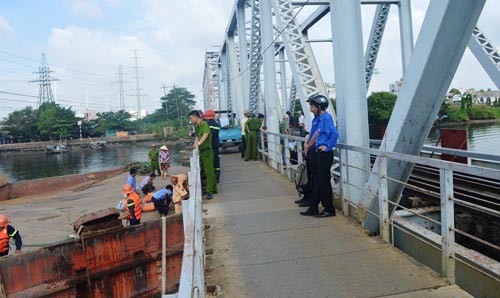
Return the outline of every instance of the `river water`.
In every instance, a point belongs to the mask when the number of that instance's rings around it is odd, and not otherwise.
[[[109,145],[106,149],[99,151],[86,148],[71,147],[67,153],[61,154],[52,154],[48,155],[43,152],[17,153],[0,153],[0,174],[7,175],[11,182],[71,174],[93,172],[120,166],[133,161],[147,161],[147,154],[150,148],[148,143],[129,145]],[[484,153],[500,155],[500,122],[494,123],[475,124],[447,126],[446,128],[468,129],[468,150]],[[169,145],[169,150],[171,154],[171,165],[187,165],[182,163],[182,157],[179,151],[184,149],[185,144]],[[426,141],[427,145],[435,145],[439,135],[439,128],[433,128]]]
[[[471,151],[496,155],[500,155],[500,121],[495,123],[472,123],[464,125],[465,124],[448,125],[442,128],[457,129],[466,129],[468,132],[468,150]],[[439,128],[433,128],[430,133],[426,141],[426,144],[435,146],[440,134]]]
[[[150,144],[144,143],[142,144],[112,144],[102,150],[96,150],[88,148],[69,147],[69,152],[61,154],[47,154],[44,152],[0,153],[0,174],[7,175],[10,182],[42,178],[72,174],[94,172],[118,167],[130,162],[139,161],[147,161],[150,148]],[[182,144],[168,145],[171,156],[171,166],[187,165],[182,163],[182,155],[178,153],[186,146]]]

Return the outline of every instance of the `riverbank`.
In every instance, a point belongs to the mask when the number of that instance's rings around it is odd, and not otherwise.
[[[471,124],[485,124],[496,123],[500,123],[500,119],[486,119],[482,120],[471,120],[463,122],[441,122],[438,124],[434,126],[436,127],[444,127],[455,126]]]
[[[108,144],[120,144],[135,143],[151,141],[158,141],[161,139],[159,137],[153,134],[142,134],[138,135],[133,135],[121,137],[105,137],[93,139],[86,139],[78,140],[80,139],[67,140],[64,142],[67,147],[76,147],[85,148],[90,147],[91,141],[104,141]],[[51,146],[56,145],[60,143],[59,141],[45,141],[43,142],[15,143],[9,144],[4,144],[0,145],[0,154],[6,152],[20,152],[41,151],[45,151],[47,146]]]

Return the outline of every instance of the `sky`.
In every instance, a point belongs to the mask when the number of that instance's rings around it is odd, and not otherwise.
[[[49,65],[53,71],[52,76],[58,79],[53,88],[57,102],[66,107],[70,106],[80,115],[86,107],[100,111],[115,111],[119,109],[118,67],[122,65],[125,76],[125,104],[128,110],[136,108],[136,85],[134,65],[134,49],[138,52],[139,82],[142,95],[142,107],[151,112],[158,107],[166,85],[167,91],[174,85],[185,87],[195,95],[201,109],[205,51],[222,43],[227,24],[234,4],[232,0],[56,0],[45,1],[25,0],[18,1],[0,0],[0,120],[12,112],[30,105],[36,107],[39,85],[30,81],[39,78],[33,72],[38,70],[42,53],[45,53]],[[373,77],[370,91],[387,91],[390,84],[402,78],[397,8],[392,7],[376,67],[378,74]],[[485,89],[497,89],[471,53],[467,49],[451,87]],[[495,22],[500,19],[499,0],[488,0],[478,25],[494,44],[500,44],[500,28]],[[334,83],[332,43],[314,43],[312,46],[325,82]],[[412,12],[415,43],[427,8],[429,0],[412,0]],[[330,18],[327,14],[308,34],[311,39],[331,38]],[[363,27],[363,37],[366,44],[375,7],[364,5],[362,9]],[[307,5],[297,16],[299,21],[304,20],[316,7]],[[17,93],[22,95],[7,94],[1,92]]]

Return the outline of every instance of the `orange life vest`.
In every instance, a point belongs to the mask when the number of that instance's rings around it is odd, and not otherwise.
[[[0,253],[4,253],[9,250],[9,236],[6,229],[0,231]]]
[[[128,202],[129,200],[133,200],[135,216],[137,220],[140,220],[142,216],[142,208],[140,198],[138,194],[134,192],[132,193],[130,193],[128,197],[125,200],[125,213],[127,214],[127,218],[131,218],[129,211],[129,207],[130,207]]]

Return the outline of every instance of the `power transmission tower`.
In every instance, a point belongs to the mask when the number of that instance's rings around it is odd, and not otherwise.
[[[164,83],[160,89],[162,89],[164,94],[165,99],[166,99],[167,93],[167,88],[169,88],[169,86],[166,86]],[[165,113],[168,113],[168,106],[166,101],[165,104]]]
[[[118,71],[117,75],[118,77],[118,81],[112,82],[112,84],[117,83],[118,83],[119,87],[120,103],[120,110],[125,110],[125,103],[124,98],[125,94],[124,85],[125,82],[123,78],[124,78],[124,75],[122,65],[120,65]]]
[[[135,70],[135,77],[134,77],[136,80],[136,92],[135,96],[137,97],[137,119],[141,119],[141,95],[144,95],[139,92],[143,89],[140,89],[139,84],[139,72],[138,61],[139,57],[137,55],[137,50],[134,50],[134,57],[132,57],[135,61],[135,67],[133,67]]]
[[[55,72],[51,70],[48,64],[44,53],[42,53],[42,57],[38,72],[34,72],[34,74],[38,74],[39,78],[36,80],[32,80],[28,82],[38,83],[39,85],[38,106],[46,102],[54,102],[54,98],[51,86],[51,81],[60,81],[52,77],[51,78],[51,73]]]

